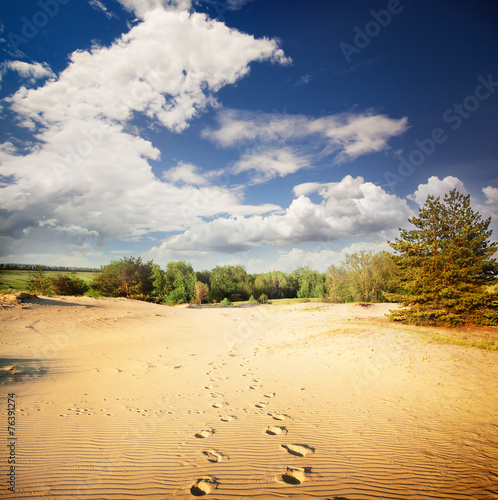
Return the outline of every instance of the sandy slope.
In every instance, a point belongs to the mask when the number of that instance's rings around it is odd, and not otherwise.
[[[17,403],[16,493],[7,492],[7,462],[1,458],[1,494],[7,498],[124,499],[147,498],[158,499],[206,497],[216,499],[252,498],[387,499],[498,499],[498,444],[497,353],[448,345],[430,344],[380,320],[390,306],[378,305],[368,308],[351,305],[262,306],[251,308],[174,308],[118,299],[46,298],[30,304],[16,305],[0,310],[1,332],[2,443],[7,441],[6,394],[15,391]],[[12,375],[14,359],[20,373]]]

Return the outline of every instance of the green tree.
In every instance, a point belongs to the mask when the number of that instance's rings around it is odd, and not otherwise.
[[[177,261],[173,262],[169,262],[166,269],[165,278],[166,282],[165,287],[165,302],[178,304],[191,302],[194,292],[194,287],[197,280],[196,275],[192,267],[192,265],[183,261]]]
[[[292,274],[298,282],[297,297],[302,298],[318,298],[326,295],[325,282],[325,274],[311,269],[306,266],[304,267],[300,267],[292,273]]]
[[[194,296],[193,301],[198,304],[201,304],[207,300],[209,292],[209,286],[204,283],[200,281],[197,281],[194,286]]]
[[[385,294],[394,292],[397,284],[397,271],[392,254],[385,252],[374,253],[367,251],[361,251],[346,255],[341,263],[341,267],[329,269],[327,282],[329,286],[329,297],[336,296],[340,302],[380,302],[386,300]]]
[[[43,266],[36,265],[33,271],[31,273],[30,271],[28,287],[29,291],[36,293],[43,294],[49,294],[51,291],[50,280],[46,277]]]
[[[251,282],[251,278],[246,272],[243,266],[238,265],[236,266],[218,266],[212,270],[210,280],[210,300],[220,301],[226,297],[233,301],[247,300],[251,294],[252,289]]]
[[[152,268],[151,277],[153,288],[153,295],[156,297],[163,297],[165,290],[166,280],[164,272],[161,270],[160,266],[156,264],[152,264]]]
[[[391,319],[418,324],[456,326],[465,324],[492,325],[498,324],[498,294],[490,290],[490,285],[498,274],[498,266],[493,256],[497,249],[497,243],[489,243],[492,232],[489,228],[490,218],[483,220],[480,214],[472,210],[469,195],[464,195],[454,189],[441,200],[439,197],[429,196],[417,216],[408,220],[416,228],[411,230],[400,229],[400,237],[390,244],[397,253],[396,261],[400,269],[403,292],[395,297],[406,309],[392,312]]]
[[[130,297],[145,298],[151,294],[154,288],[152,277],[152,261],[144,263],[140,258],[126,257],[118,261],[111,261],[111,263],[101,268],[101,272],[95,277],[92,283],[92,287],[104,295],[116,297]]]
[[[347,272],[342,265],[340,266],[331,265],[327,271],[326,278],[327,297],[329,301],[336,303],[342,303],[353,302],[355,300],[350,291]]]

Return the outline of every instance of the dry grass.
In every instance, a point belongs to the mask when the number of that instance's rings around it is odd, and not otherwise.
[[[363,324],[368,324],[371,328],[376,322],[378,327],[387,328],[416,334],[421,336],[428,341],[475,347],[482,349],[498,351],[498,327],[464,327],[456,328],[434,327],[423,327],[412,325],[408,325],[392,322],[383,319],[381,320],[375,320],[350,322],[358,325]]]

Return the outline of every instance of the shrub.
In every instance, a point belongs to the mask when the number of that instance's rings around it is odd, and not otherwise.
[[[265,294],[261,294],[258,299],[258,303],[263,304],[267,304],[268,302],[268,296]]]
[[[232,305],[232,303],[226,296],[221,302],[222,305],[227,306],[228,306]]]
[[[257,302],[254,297],[255,296],[251,295],[248,301],[249,301],[250,304],[256,304]]]
[[[76,276],[64,275],[60,275],[49,278],[50,285],[53,291],[57,295],[71,295],[75,296],[79,295],[83,295],[87,292],[89,288],[87,284],[80,278]]]
[[[206,284],[199,281],[197,281],[194,286],[194,297],[193,302],[197,304],[201,304],[207,300],[209,292],[209,288]]]

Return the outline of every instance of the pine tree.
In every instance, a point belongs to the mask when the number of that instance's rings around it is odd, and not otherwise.
[[[395,258],[401,272],[403,288],[403,293],[395,297],[405,309],[392,312],[391,319],[422,325],[437,325],[456,326],[468,324],[485,325],[498,325],[498,294],[492,291],[492,284],[498,274],[498,266],[493,256],[497,249],[497,242],[489,243],[492,231],[488,229],[491,219],[483,220],[480,214],[472,210],[469,195],[464,195],[454,189],[441,200],[439,197],[429,196],[417,216],[408,220],[417,229],[409,230],[400,229],[400,237],[389,243],[397,252]]]

